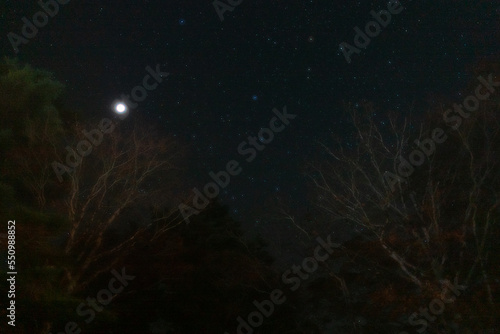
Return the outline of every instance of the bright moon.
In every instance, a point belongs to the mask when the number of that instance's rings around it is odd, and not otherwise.
[[[115,106],[115,111],[118,113],[123,113],[125,112],[127,108],[126,108],[125,104],[121,103],[120,103]]]

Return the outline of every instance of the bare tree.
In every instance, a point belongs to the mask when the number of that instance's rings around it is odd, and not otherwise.
[[[102,144],[94,149],[69,176],[68,184],[69,192],[65,206],[67,216],[71,224],[65,249],[65,253],[75,255],[77,262],[74,271],[66,273],[70,291],[84,286],[101,273],[110,269],[127,253],[147,230],[151,238],[155,238],[183,222],[174,202],[176,185],[178,181],[177,174],[182,151],[174,140],[156,137],[149,129],[136,128],[128,134],[121,134],[118,130],[106,135]],[[154,209],[155,217],[145,224],[139,225],[130,234],[111,246],[104,243],[106,236],[120,221],[128,208],[145,206]],[[164,209],[171,206],[172,210]]]
[[[419,143],[432,136],[432,132],[435,127],[447,128],[435,120],[433,128],[420,127],[414,131],[412,121],[407,118],[398,118],[393,114],[389,115],[386,127],[376,120],[372,104],[365,103],[360,110],[349,103],[346,108],[351,116],[355,137],[348,146],[339,139],[335,148],[330,145],[321,145],[331,160],[311,165],[310,177],[314,188],[317,205],[333,219],[345,221],[369,233],[399,269],[396,274],[421,288],[429,283],[437,289],[449,280],[460,277],[462,284],[469,284],[474,275],[481,275],[487,288],[489,301],[493,301],[487,270],[488,249],[494,241],[491,230],[499,216],[500,195],[498,146],[500,142],[497,111],[494,104],[486,103],[456,131],[447,132],[447,140],[440,144],[435,143],[435,153],[429,155],[426,162],[413,168],[413,172],[398,176],[402,156],[407,160],[409,155],[418,146],[413,144],[416,139]]]

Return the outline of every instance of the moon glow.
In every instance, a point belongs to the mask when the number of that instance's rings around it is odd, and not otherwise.
[[[126,112],[127,110],[127,108],[125,104],[123,103],[117,103],[115,106],[115,112],[119,114],[122,114]]]

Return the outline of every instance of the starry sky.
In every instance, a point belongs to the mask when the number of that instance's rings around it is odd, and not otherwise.
[[[387,1],[306,0],[302,1],[243,1],[231,11],[226,11],[222,22],[211,0],[156,1],[146,0],[68,1],[26,45],[21,45],[16,56],[7,37],[8,32],[21,33],[23,15],[30,18],[41,8],[35,1],[4,0],[0,6],[1,53],[54,73],[57,79],[67,85],[66,102],[97,120],[103,117],[113,117],[112,102],[142,82],[146,66],[161,65],[161,69],[171,74],[122,122],[129,124],[139,115],[165,132],[176,136],[191,147],[190,187],[202,187],[209,179],[208,172],[221,170],[230,159],[244,160],[237,153],[237,145],[267,125],[273,116],[272,109],[287,106],[288,112],[298,116],[250,163],[242,164],[243,172],[232,180],[220,198],[241,219],[252,219],[251,213],[277,196],[286,197],[297,207],[307,209],[305,178],[301,171],[306,162],[322,156],[317,142],[327,141],[332,134],[343,137],[348,145],[350,140],[349,121],[343,116],[342,101],[355,103],[364,99],[374,101],[381,110],[394,110],[404,115],[410,112],[424,113],[438,95],[459,100],[462,90],[471,79],[471,69],[478,61],[499,54],[500,8],[497,1],[400,1],[404,8],[360,54],[354,54],[348,64],[339,46],[343,42],[353,44],[356,26],[363,28],[371,20],[370,11],[387,9]]]

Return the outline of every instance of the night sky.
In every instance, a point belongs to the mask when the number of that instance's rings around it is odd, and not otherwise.
[[[7,37],[8,32],[21,33],[23,15],[30,19],[40,8],[36,1],[2,1],[1,10],[1,54],[53,72],[58,80],[67,85],[65,102],[96,121],[104,117],[115,117],[111,107],[113,102],[142,82],[147,66],[155,68],[157,64],[170,75],[124,120],[120,126],[130,126],[138,115],[166,133],[173,134],[191,148],[190,187],[202,187],[209,180],[208,172],[222,170],[229,160],[236,159],[242,162],[243,172],[232,180],[220,198],[242,220],[257,219],[247,213],[256,210],[277,196],[289,199],[298,208],[307,210],[305,178],[301,171],[305,163],[322,155],[317,142],[329,141],[331,133],[350,141],[349,121],[343,116],[342,101],[355,103],[364,99],[373,101],[382,110],[393,110],[405,115],[410,112],[423,114],[438,96],[461,100],[461,92],[472,77],[471,69],[475,63],[498,53],[500,9],[496,1],[401,1],[405,9],[391,20],[360,54],[353,54],[351,63],[347,62],[339,46],[343,42],[354,44],[355,26],[363,28],[372,18],[369,11],[387,9],[387,1],[243,1],[231,11],[226,11],[222,22],[211,1],[72,1],[60,6],[58,13],[16,54]],[[249,164],[237,152],[238,144],[268,125],[275,108],[281,111],[285,105],[288,112],[298,116]]]

